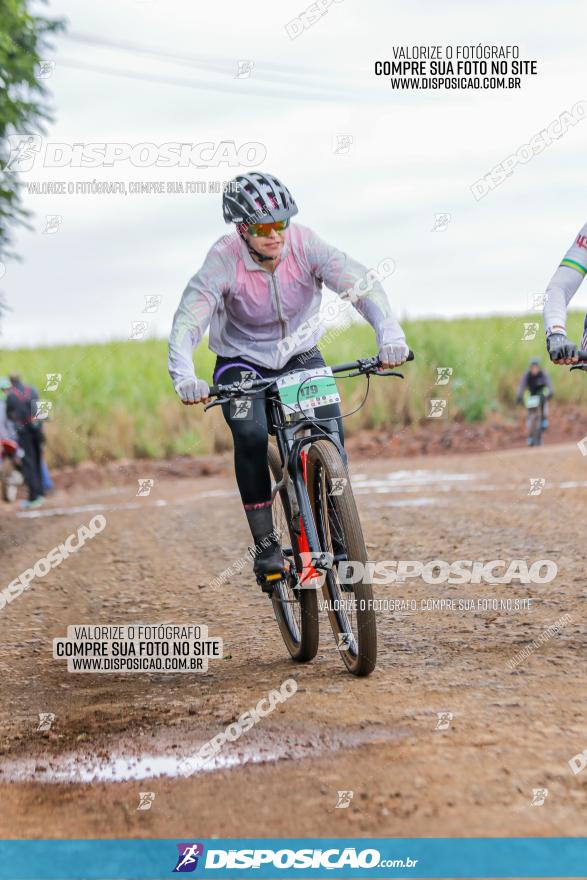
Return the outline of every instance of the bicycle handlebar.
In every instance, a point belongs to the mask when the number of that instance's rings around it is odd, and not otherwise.
[[[579,350],[577,353],[579,363],[587,361],[587,350]],[[558,361],[552,361],[555,365],[559,365]],[[565,364],[564,363],[560,364],[560,365],[564,366]]]
[[[570,371],[576,370],[580,370],[585,371],[583,367],[580,366],[581,363],[587,362],[587,350],[578,350],[578,362],[570,365]]]
[[[356,361],[341,364],[331,367],[333,374],[354,369],[360,369],[360,365],[365,363],[365,359],[360,359]],[[411,349],[405,362],[414,361],[414,352]],[[379,362],[379,358],[372,358],[367,360],[375,361]],[[377,372],[374,370],[369,370],[365,372]]]
[[[209,391],[209,397],[223,396],[227,397],[239,391],[252,391],[269,387],[278,377],[249,380],[244,380],[226,385],[211,385]],[[366,375],[370,374],[377,375],[392,375],[392,372],[379,372],[380,363],[378,356],[369,358],[359,359],[355,361],[336,365],[331,368],[333,374],[357,369],[356,375]],[[410,349],[406,361],[414,361],[414,352]],[[304,369],[302,367],[292,373]]]

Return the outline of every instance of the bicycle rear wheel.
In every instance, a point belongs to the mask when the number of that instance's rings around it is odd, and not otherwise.
[[[345,560],[361,563],[367,563],[367,553],[360,521],[347,470],[336,447],[328,440],[317,440],[311,447],[308,454],[308,491],[321,548],[334,556],[333,568],[326,573],[322,588],[332,629],[343,661],[350,672],[358,676],[368,675],[375,669],[377,654],[377,638],[372,587],[361,578],[356,584],[341,586],[338,575],[338,563]]]
[[[317,594],[315,589],[295,589],[288,579],[279,582],[275,585],[272,595],[273,610],[283,639],[292,658],[299,662],[306,662],[314,658],[318,650],[319,628]],[[276,495],[273,504],[273,516],[274,528],[278,532],[284,553],[294,565],[297,572],[301,575],[302,567],[287,488],[283,487]],[[274,481],[279,482],[282,477],[282,467],[278,450],[270,443],[268,453],[269,468]],[[286,543],[288,537],[290,542],[288,547]]]

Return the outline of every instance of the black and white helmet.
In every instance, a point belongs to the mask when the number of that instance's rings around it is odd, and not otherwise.
[[[290,218],[298,213],[298,208],[289,190],[273,175],[257,172],[252,172],[248,174],[239,175],[232,181],[223,196],[223,215],[226,223],[249,224],[267,222],[276,222]]]

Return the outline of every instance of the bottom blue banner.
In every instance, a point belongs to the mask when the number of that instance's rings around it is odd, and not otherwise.
[[[290,839],[192,839],[184,837],[176,840],[26,840],[0,841],[0,880],[116,880],[150,880],[191,873],[194,877],[234,878],[251,876],[261,878],[367,877],[380,878],[587,878],[587,838],[473,838],[324,839],[312,838]]]

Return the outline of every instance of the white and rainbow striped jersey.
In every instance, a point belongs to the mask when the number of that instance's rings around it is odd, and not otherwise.
[[[566,335],[566,318],[568,305],[580,286],[583,279],[587,273],[587,222],[579,232],[570,248],[565,255],[547,287],[543,313],[545,330],[548,337],[552,333],[562,333]]]

